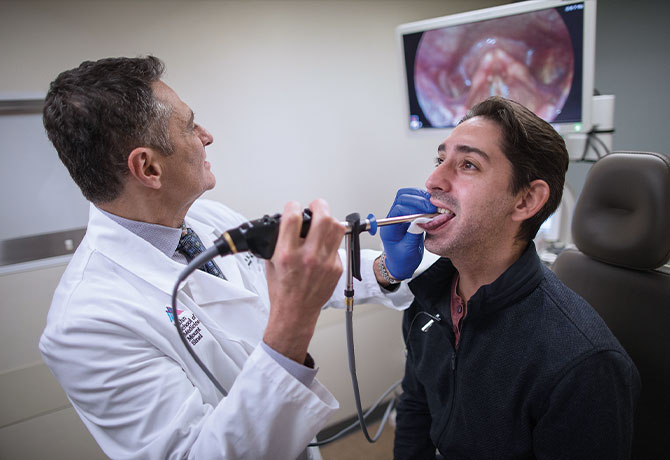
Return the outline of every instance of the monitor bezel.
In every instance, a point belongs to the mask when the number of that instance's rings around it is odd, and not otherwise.
[[[560,123],[552,122],[552,126],[562,135],[590,132],[592,125],[592,102],[594,89],[595,67],[596,9],[597,0],[531,0],[523,2],[515,3],[465,12],[400,25],[395,29],[401,55],[401,62],[404,87],[405,123],[408,130],[413,132],[438,130],[442,132],[449,132],[454,127],[423,127],[416,129],[411,128],[409,122],[411,114],[409,103],[410,98],[408,77],[406,66],[406,57],[403,37],[408,34],[487,20],[552,8],[577,4],[583,4],[582,81],[582,118],[581,122],[564,122]]]

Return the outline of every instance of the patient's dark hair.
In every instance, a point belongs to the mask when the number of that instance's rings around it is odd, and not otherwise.
[[[501,150],[512,164],[513,174],[510,190],[514,194],[529,186],[533,180],[542,179],[549,185],[550,195],[546,204],[533,216],[522,223],[517,238],[523,241],[529,241],[534,238],[541,225],[558,207],[561,201],[565,177],[569,161],[569,156],[563,139],[551,125],[520,104],[495,95],[474,106],[466,115],[463,121],[478,116],[491,120],[501,128]]]
[[[135,148],[142,146],[154,148],[167,155],[172,152],[168,129],[168,123],[172,108],[154,98],[151,85],[159,80],[164,72],[164,65],[160,59],[152,56],[137,58],[108,58],[95,61],[85,61],[76,68],[61,73],[51,84],[47,94],[43,114],[43,122],[49,138],[65,166],[85,197],[93,203],[104,203],[116,199],[122,191],[125,177],[128,173],[127,161],[130,152]]]

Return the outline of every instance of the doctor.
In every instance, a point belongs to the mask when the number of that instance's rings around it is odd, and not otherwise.
[[[51,84],[44,111],[44,126],[60,157],[91,206],[87,233],[57,287],[40,344],[41,355],[65,390],[79,416],[104,451],[111,458],[179,459],[183,458],[274,459],[318,458],[318,450],[305,448],[339,406],[336,400],[315,378],[314,363],[307,351],[321,307],[327,303],[343,303],[343,283],[330,298],[343,270],[337,250],[345,230],[332,216],[326,203],[320,199],[309,204],[314,217],[307,238],[300,238],[301,206],[291,201],[284,208],[275,255],[266,264],[247,253],[218,259],[196,271],[179,289],[177,312],[170,307],[171,292],[176,279],[199,244],[209,247],[222,232],[243,223],[246,219],[221,204],[197,198],[216,184],[204,151],[213,141],[212,134],[195,122],[193,112],[161,78],[165,66],[152,56],[144,58],[113,58],[84,63],[59,75]],[[392,293],[380,290],[370,257],[362,265],[364,282],[356,286],[358,297],[400,308],[411,298],[405,286]],[[173,328],[177,319],[192,348],[227,392],[224,398],[191,357]]]

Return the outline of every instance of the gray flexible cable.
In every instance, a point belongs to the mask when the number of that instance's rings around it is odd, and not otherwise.
[[[195,353],[184,335],[180,325],[177,310],[177,294],[181,283],[193,272],[213,258],[218,254],[218,250],[216,246],[212,246],[194,258],[180,274],[173,289],[171,301],[172,311],[174,319],[174,323],[181,340],[192,357],[221,394],[225,397],[228,393],[211,373],[206,366]]]
[[[360,426],[360,419],[357,420],[334,435],[322,441],[309,444],[310,447],[324,445],[339,439],[353,430]],[[380,404],[385,398],[401,384],[402,378],[390,386],[375,402],[364,414],[364,418],[367,418]],[[392,398],[389,402],[380,423],[380,427],[384,427],[389,417],[391,412],[395,407],[396,398]]]
[[[353,311],[348,309],[345,311],[347,345],[349,360],[349,366],[357,411],[362,431],[368,442],[373,443],[378,440],[385,425],[385,421],[380,426],[374,438],[370,438],[364,418],[361,405],[359,388],[356,371],[353,334]]]
[[[309,446],[319,446],[327,444],[340,438],[360,425],[363,432],[368,442],[373,443],[379,439],[392,410],[395,406],[395,398],[391,399],[386,409],[377,432],[373,438],[369,436],[365,420],[379,405],[388,395],[400,385],[400,380],[396,382],[384,392],[372,406],[363,415],[360,398],[360,393],[356,373],[353,334],[353,311],[345,310],[345,321],[349,367],[357,410],[358,420],[326,440],[310,444]],[[183,281],[201,266],[214,258],[220,252],[215,245],[208,249],[194,258],[180,274],[173,288],[171,303],[175,326],[182,342],[191,356],[221,394],[225,397],[228,393],[217,380],[206,366],[195,353],[180,327],[177,311],[177,296],[179,287]]]

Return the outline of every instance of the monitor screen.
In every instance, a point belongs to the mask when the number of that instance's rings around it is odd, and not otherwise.
[[[579,132],[590,129],[590,109],[593,90],[593,67],[595,43],[595,0],[569,1],[544,0],[517,3],[398,26],[398,33],[403,51],[408,100],[410,129],[431,128],[450,128],[458,124],[470,107],[492,95],[499,95],[519,102],[553,125],[561,133]]]

